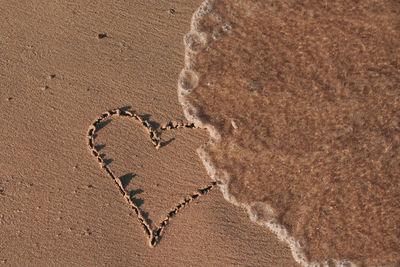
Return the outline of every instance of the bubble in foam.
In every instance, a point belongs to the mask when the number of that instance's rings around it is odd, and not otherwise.
[[[300,248],[304,248],[306,246],[306,242],[304,238],[302,238],[296,241],[296,246]]]
[[[232,29],[232,25],[229,23],[224,23],[223,25],[222,23],[221,29],[225,32],[230,32]]]
[[[222,38],[228,34],[232,29],[232,27],[230,23],[223,23],[223,24],[216,26],[212,32],[211,37],[213,40],[217,40]]]
[[[198,76],[192,71],[188,69],[183,69],[179,77],[178,84],[178,86],[181,91],[182,92],[189,93],[193,91],[198,85]]]
[[[211,36],[213,40],[217,40],[221,38],[221,33],[219,29],[217,28],[218,29],[214,29]]]
[[[192,107],[189,107],[187,110],[187,111],[190,116],[194,116],[196,114],[196,110]]]
[[[201,19],[203,17],[209,13],[212,9],[214,2],[214,0],[205,0],[201,5],[195,12],[193,15],[192,20],[192,26],[191,24],[192,30],[199,31],[199,22]]]
[[[206,44],[206,37],[204,33],[200,33],[196,32],[192,31],[194,32],[190,32],[184,36],[184,43],[187,49],[189,49],[191,52],[196,53],[200,51],[205,48]]]
[[[197,112],[196,108],[191,105],[183,105],[183,109],[185,117],[190,121],[196,124],[197,125],[201,126],[202,125],[200,120],[197,117]]]
[[[222,18],[221,15],[216,12],[210,12],[208,15],[211,20],[216,24],[218,24],[222,22]]]
[[[212,9],[213,3],[214,5],[214,0],[207,0],[209,1],[204,1],[198,9],[195,14],[196,15],[201,16],[209,13]]]
[[[262,202],[253,202],[249,207],[248,211],[249,213],[250,219],[255,222],[265,222],[269,221],[274,218],[274,212],[271,206],[266,203]]]

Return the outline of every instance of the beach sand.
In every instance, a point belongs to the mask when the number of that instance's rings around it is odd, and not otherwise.
[[[189,30],[191,16],[202,1],[166,1],[162,0],[136,1],[3,1],[0,5],[0,104],[1,111],[0,126],[0,265],[13,266],[123,266],[216,266],[242,265],[253,266],[297,266],[287,245],[281,242],[267,228],[251,223],[245,211],[228,203],[216,187],[192,201],[169,221],[156,247],[150,249],[148,237],[131,206],[124,200],[120,190],[90,152],[88,145],[88,128],[99,115],[110,109],[128,107],[155,126],[174,120],[186,121],[176,94],[177,77],[183,66],[184,53],[183,36]],[[208,139],[208,132],[200,129],[179,129],[163,132],[161,138],[167,143],[157,151],[143,125],[136,120],[114,117],[101,125],[96,133],[96,149],[103,154],[110,169],[122,183],[126,192],[132,192],[132,198],[152,228],[165,218],[168,212],[199,189],[207,187],[212,181],[207,174],[195,150]]]

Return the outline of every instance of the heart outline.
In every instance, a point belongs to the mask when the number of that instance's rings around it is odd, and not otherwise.
[[[191,202],[208,193],[218,182],[212,182],[203,188],[197,189],[197,191],[187,196],[172,209],[168,212],[166,217],[155,228],[151,227],[147,220],[143,215],[141,210],[132,200],[129,194],[125,189],[120,178],[117,178],[112,171],[107,165],[103,157],[96,148],[95,143],[95,133],[99,130],[99,126],[104,120],[112,118],[113,116],[120,117],[124,117],[136,120],[147,130],[151,141],[157,150],[161,148],[165,144],[161,140],[161,132],[164,131],[182,128],[187,128],[191,129],[198,128],[194,123],[186,122],[169,122],[165,125],[153,129],[150,123],[147,119],[141,117],[133,111],[117,108],[102,113],[89,127],[87,135],[88,141],[88,146],[91,153],[97,160],[101,168],[105,170],[109,177],[111,177],[119,191],[130,206],[134,211],[139,222],[142,226],[148,240],[148,245],[153,248],[159,243],[161,239],[166,227],[169,223],[171,218],[175,216],[179,211],[185,207]]]

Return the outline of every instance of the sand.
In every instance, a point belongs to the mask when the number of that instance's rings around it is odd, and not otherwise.
[[[120,266],[124,265],[137,266],[201,266],[230,265],[265,266],[297,266],[287,245],[281,242],[267,229],[250,222],[245,211],[226,202],[220,191],[214,188],[180,210],[169,222],[163,231],[162,237],[153,249],[148,245],[149,239],[130,204],[125,201],[118,187],[97,161],[88,148],[88,128],[99,115],[108,110],[127,107],[156,127],[170,121],[186,121],[176,94],[176,81],[183,65],[184,49],[182,38],[189,29],[191,16],[201,1],[131,1],[0,1],[0,106],[2,113],[0,122],[0,265],[13,266]],[[145,129],[138,121],[125,118],[112,117],[97,133],[96,142],[108,165],[140,209],[151,227],[155,228],[180,203],[212,182],[205,170],[196,152],[197,147],[208,140],[208,132],[198,129],[179,129],[163,132],[161,138],[167,143],[157,151]]]
[[[180,76],[180,100],[185,110],[186,117],[207,128],[214,139],[201,149],[201,155],[214,179],[219,182],[227,201],[249,208],[252,219],[268,227],[289,244],[297,261],[305,265],[320,263],[332,264],[349,261],[360,266],[400,266],[400,186],[399,122],[400,114],[400,5],[398,1],[292,1],[210,0],[200,10],[193,21],[191,31],[187,36],[186,65]]]

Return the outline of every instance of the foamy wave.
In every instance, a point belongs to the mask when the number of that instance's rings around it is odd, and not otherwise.
[[[357,266],[349,260],[344,260],[328,259],[322,262],[309,262],[303,251],[304,246],[306,245],[304,241],[296,239],[288,234],[288,230],[277,219],[273,209],[267,203],[261,202],[255,202],[250,204],[238,202],[236,198],[229,192],[229,176],[227,172],[216,168],[211,157],[207,153],[205,148],[214,146],[220,140],[221,136],[213,125],[203,121],[198,115],[197,109],[188,101],[187,97],[198,85],[199,81],[199,77],[192,69],[192,57],[203,49],[206,49],[210,42],[221,38],[221,32],[230,32],[231,26],[229,23],[220,21],[222,25],[213,31],[210,38],[204,33],[200,31],[200,22],[203,17],[212,11],[215,0],[205,0],[195,12],[192,17],[190,33],[189,31],[184,37],[185,53],[185,66],[181,72],[178,81],[178,98],[184,112],[185,117],[199,126],[208,130],[211,140],[207,143],[200,147],[197,151],[208,174],[218,185],[224,197],[228,202],[247,210],[250,220],[260,225],[265,226],[278,237],[279,240],[286,242],[291,250],[293,258],[302,266],[318,267],[327,266],[346,267]],[[214,13],[214,16],[218,19],[218,15]]]

